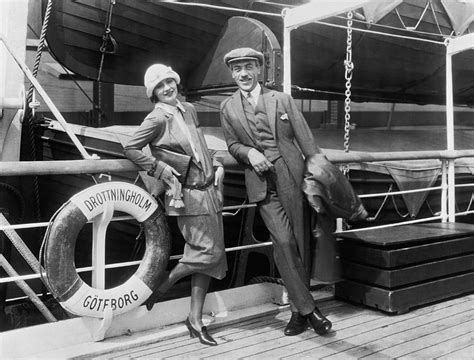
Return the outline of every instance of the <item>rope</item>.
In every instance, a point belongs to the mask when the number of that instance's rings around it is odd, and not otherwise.
[[[25,213],[25,209],[26,207],[24,198],[21,194],[14,186],[1,182],[0,183],[0,194],[2,189],[4,189],[11,192],[17,199],[16,205],[19,207],[19,213],[16,219],[12,218],[10,218],[11,221],[19,223],[22,221]]]
[[[401,218],[405,218],[409,216],[410,214],[407,210],[407,213],[406,214],[402,214],[397,205],[396,202],[395,198],[392,195],[392,202],[397,213]]]
[[[269,283],[273,283],[281,285],[285,286],[284,285],[284,283],[282,279],[268,276],[257,276],[252,278],[248,281],[248,285],[262,283],[266,282]]]
[[[394,30],[402,32],[405,31],[410,33],[413,34],[413,33],[421,35],[430,36],[435,36],[439,37],[452,36],[450,35],[444,34],[441,30],[440,28],[439,30],[439,34],[427,32],[428,31],[412,30],[408,30],[404,28],[376,23],[373,23],[366,20],[360,20],[355,18],[354,17],[353,22],[364,25],[369,26],[372,28],[378,28],[383,29]],[[338,15],[334,17],[337,18],[344,20],[347,20],[347,17]]]
[[[373,34],[378,35],[403,39],[407,40],[411,40],[430,43],[438,45],[442,45],[445,46],[445,42],[443,41],[437,41],[433,40],[414,37],[410,36],[393,34],[391,33],[387,33],[379,31],[375,31],[367,29],[360,29],[354,26],[353,30],[356,31]],[[321,21],[314,20],[313,22],[319,24],[337,28],[346,29],[347,29],[347,26],[343,25],[334,24]],[[404,29],[400,29],[398,30],[402,30]]]
[[[18,234],[18,233],[13,230],[4,230],[5,235],[9,238],[12,244],[14,245],[18,252],[28,264],[35,273],[39,273],[43,270],[39,261],[25,243]],[[0,213],[0,225],[5,226],[11,225],[2,213]]]
[[[28,297],[34,305],[41,313],[45,317],[48,322],[56,322],[57,320],[44,303],[40,299],[36,294],[28,285],[24,280],[19,279],[14,281],[18,286]],[[10,277],[18,277],[19,275],[7,260],[1,253],[0,256],[0,265]]]
[[[393,188],[393,184],[390,184],[389,190],[388,190],[386,195],[385,195],[384,199],[379,207],[379,208],[374,216],[370,218],[370,221],[374,221],[377,220],[379,215],[386,203],[390,194],[388,193],[391,193]]]
[[[73,81],[78,88],[83,94],[87,99],[89,102],[95,106],[95,104],[93,101],[93,100],[87,93],[78,82],[72,75],[65,67],[64,65],[63,65],[59,62],[56,63],[62,68],[64,72],[69,78],[69,80]],[[41,37],[39,36],[31,26],[32,25],[28,25],[28,27],[33,34],[39,38]]]
[[[424,9],[419,19],[418,20],[417,24],[414,27],[415,31],[416,30],[421,22],[427,11],[430,3],[430,0],[428,0]],[[408,30],[412,29],[410,28],[412,27],[407,27]]]
[[[238,9],[230,7],[226,7],[214,5],[206,4],[190,3],[174,2],[170,2],[166,4],[169,5],[173,5],[192,6],[208,8],[220,10],[225,10],[229,11],[242,13],[242,12],[251,14],[264,15],[282,18],[282,15],[273,13],[259,11],[244,9]]]
[[[52,0],[48,0],[41,31],[40,38],[35,58],[32,74],[36,78],[38,73],[42,52],[45,47],[46,39],[46,34],[49,22],[52,6]],[[33,110],[30,106],[26,106],[25,113],[27,121],[25,122],[26,130],[30,147],[30,159],[36,162],[36,149],[34,127],[35,114]],[[35,220],[39,220],[40,216],[40,199],[38,179],[37,175],[32,177],[33,181],[32,186],[34,200],[33,213]],[[32,101],[35,97],[34,85],[31,82],[27,94],[27,103],[36,106],[36,101]]]
[[[442,32],[438,19],[436,15],[436,12],[432,3],[432,1],[430,1],[430,6],[432,14],[433,17],[436,23],[438,30],[441,35],[445,35]]]
[[[82,87],[79,83],[71,74],[62,64],[58,62],[58,63],[62,68],[69,78],[71,80],[72,80],[79,89],[88,100],[94,107],[98,106]]]
[[[32,73],[35,78],[37,75],[39,68],[42,52],[45,47],[46,38],[46,34],[49,22],[51,12],[52,4],[52,0],[48,0],[41,32],[38,46],[36,54],[33,68]],[[34,89],[33,84],[30,84],[27,95],[28,103],[31,101],[33,95]]]

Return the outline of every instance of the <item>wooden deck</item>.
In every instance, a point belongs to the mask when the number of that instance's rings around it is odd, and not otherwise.
[[[102,355],[87,359],[120,359],[129,358],[152,359],[277,359],[351,359],[355,358],[384,359],[404,358],[409,359],[474,359],[474,294],[472,294],[426,306],[401,315],[391,315],[365,307],[334,300],[330,300],[319,303],[320,309],[333,321],[333,331],[324,338],[309,330],[299,336],[289,337],[284,336],[283,329],[290,316],[289,310],[274,313],[217,328],[210,326],[210,332],[220,344],[215,347],[207,347],[186,335]]]

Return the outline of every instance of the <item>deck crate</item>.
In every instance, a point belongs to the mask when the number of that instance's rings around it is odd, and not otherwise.
[[[404,313],[414,307],[474,291],[474,225],[461,223],[431,223],[406,225],[395,227],[344,233],[340,237],[340,256],[343,280],[335,285],[335,297],[367,305],[391,313]]]

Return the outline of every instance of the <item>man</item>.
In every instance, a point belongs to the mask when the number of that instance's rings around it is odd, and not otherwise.
[[[263,54],[251,48],[237,48],[224,55],[224,62],[228,66],[239,89],[221,104],[221,122],[229,151],[245,169],[246,190],[249,201],[257,203],[261,216],[269,231],[274,247],[275,262],[289,294],[292,316],[284,331],[285,335],[292,336],[302,333],[307,327],[308,322],[318,334],[326,334],[333,324],[324,317],[316,306],[309,290],[309,279],[304,267],[302,257],[305,246],[304,196],[301,189],[304,167],[304,158],[321,152],[315,143],[308,125],[297,108],[291,96],[261,87],[257,80],[263,63]]]

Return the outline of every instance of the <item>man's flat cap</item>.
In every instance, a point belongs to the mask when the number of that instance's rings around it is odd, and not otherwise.
[[[234,49],[227,53],[224,57],[224,61],[227,66],[230,66],[231,63],[236,61],[247,60],[254,60],[258,61],[261,66],[262,66],[264,57],[262,53],[251,48],[236,48],[238,49]]]

